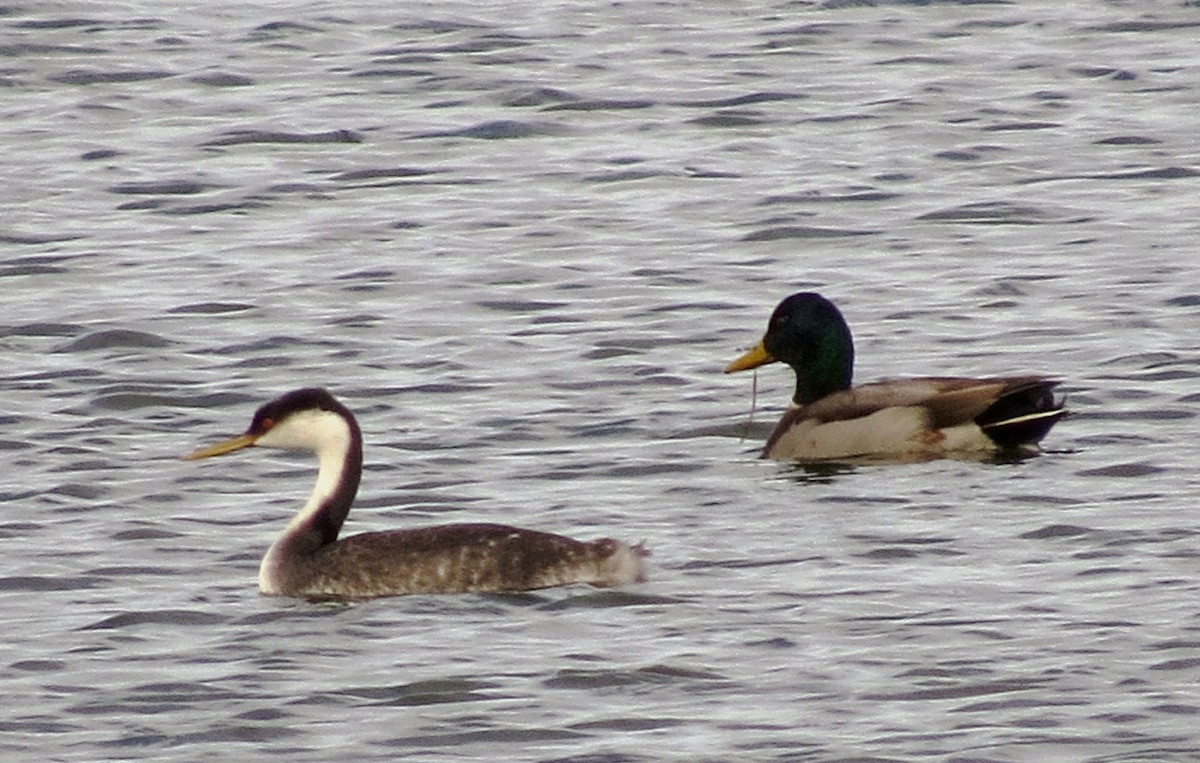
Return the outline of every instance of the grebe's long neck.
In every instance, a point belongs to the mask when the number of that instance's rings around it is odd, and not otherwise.
[[[303,412],[281,424],[259,441],[261,445],[312,450],[318,457],[319,471],[309,498],[265,555],[260,566],[260,588],[267,593],[277,593],[285,580],[301,574],[306,564],[320,548],[335,542],[355,498],[361,477],[363,458],[361,433],[352,415],[346,410],[336,411],[319,411],[310,416]]]
[[[360,483],[363,458],[361,438],[356,425],[350,420],[349,437],[328,443],[318,451],[319,469],[317,478],[312,491],[304,507],[289,524],[288,530],[303,529],[306,533],[315,534],[320,540],[319,545],[326,545],[335,541],[353,503]]]

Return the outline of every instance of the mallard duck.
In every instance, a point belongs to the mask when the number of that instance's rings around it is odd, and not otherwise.
[[[806,292],[790,295],[774,310],[762,341],[726,367],[725,373],[747,370],[780,360],[795,371],[797,382],[791,407],[785,412],[763,449],[763,457],[801,461],[867,457],[918,459],[958,454],[1036,451],[1037,444],[1067,411],[1052,391],[1059,381],[1038,375],[979,378],[933,377],[885,380],[851,387],[854,353],[851,331],[839,310],[820,294]]]
[[[291,392],[258,408],[246,433],[183,456],[187,461],[222,455],[254,446],[312,452],[319,458],[319,472],[310,498],[263,557],[258,576],[263,594],[311,598],[357,599],[400,594],[521,591],[578,583],[612,587],[645,579],[644,548],[605,538],[585,542],[556,534],[491,523],[469,523],[363,533],[338,540],[338,534],[356,495],[363,465],[362,436],[353,414],[324,389],[306,388]]]

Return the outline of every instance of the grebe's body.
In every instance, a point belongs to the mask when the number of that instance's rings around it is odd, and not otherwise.
[[[887,380],[851,387],[854,353],[850,329],[834,304],[815,293],[797,293],[784,300],[774,311],[762,341],[727,367],[727,374],[781,360],[795,371],[797,382],[793,401],[763,448],[763,457],[804,461],[857,458],[925,459],[958,454],[1036,451],[1037,444],[1067,411],[1052,393],[1058,381],[1044,376],[1030,375],[986,378],[930,377]]]
[[[400,594],[521,591],[578,583],[609,587],[645,580],[644,549],[606,538],[587,542],[549,533],[489,523],[455,524],[415,529],[363,533],[339,540],[337,536],[356,495],[362,471],[362,436],[354,416],[326,390],[310,388],[293,391],[259,408],[245,434],[190,454],[187,459],[207,458],[254,446],[314,452],[319,460],[318,478],[308,501],[266,553],[260,566],[259,585],[264,594],[303,597],[365,598]]]

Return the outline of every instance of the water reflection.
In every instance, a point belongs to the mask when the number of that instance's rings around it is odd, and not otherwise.
[[[792,481],[799,483],[831,484],[838,478],[856,473],[865,464],[840,461],[789,463],[783,466],[775,479]]]

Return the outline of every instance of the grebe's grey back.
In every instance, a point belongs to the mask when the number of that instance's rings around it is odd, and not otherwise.
[[[320,461],[317,479],[308,501],[266,553],[260,566],[259,585],[264,594],[303,597],[365,598],[398,594],[521,591],[578,583],[609,587],[645,580],[644,549],[607,538],[586,542],[554,534],[490,523],[456,524],[414,529],[363,533],[338,540],[337,536],[356,495],[362,471],[362,435],[353,414],[324,389],[309,388],[292,391],[258,409],[246,433],[183,457],[190,460],[222,455],[253,446],[314,452]]]

